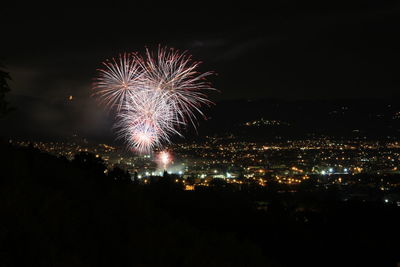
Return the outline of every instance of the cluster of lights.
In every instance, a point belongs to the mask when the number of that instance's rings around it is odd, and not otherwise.
[[[320,174],[325,175],[332,174],[336,171],[332,168],[330,168],[326,170],[322,170],[320,173]],[[354,169],[355,172],[361,172],[362,170],[362,168],[356,167]],[[346,173],[350,172],[349,171],[349,169],[347,168],[343,168],[343,172]]]

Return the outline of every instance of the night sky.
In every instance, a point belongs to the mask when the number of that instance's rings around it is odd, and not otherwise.
[[[101,62],[126,51],[143,51],[144,47],[155,48],[160,44],[188,51],[196,60],[204,62],[200,70],[218,73],[211,80],[220,93],[210,96],[215,100],[274,98],[289,100],[303,99],[382,98],[398,98],[400,63],[400,6],[381,1],[373,2],[364,1],[353,5],[341,5],[334,2],[318,5],[304,5],[299,2],[284,1],[284,2],[263,7],[217,7],[177,9],[170,8],[138,7],[67,9],[2,9],[0,19],[2,27],[0,55],[12,77],[10,101],[16,109],[9,117],[6,134],[37,136],[68,136],[74,133],[90,136],[111,134],[112,118],[103,112],[90,96],[92,80]],[[71,94],[74,100],[67,101]]]

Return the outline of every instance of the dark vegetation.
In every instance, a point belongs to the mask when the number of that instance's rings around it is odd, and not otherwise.
[[[252,243],[242,241],[227,231],[218,232],[214,230],[197,227],[186,219],[175,216],[180,206],[176,206],[184,196],[178,188],[168,187],[161,183],[148,187],[139,186],[127,181],[120,171],[111,171],[109,176],[104,174],[105,168],[101,160],[90,154],[80,154],[71,162],[42,153],[32,148],[14,148],[3,144],[1,150],[0,213],[2,217],[0,224],[0,266],[246,266],[263,266],[264,260],[260,249]],[[214,224],[211,216],[208,224]]]
[[[130,179],[127,173],[117,168],[105,173],[104,161],[91,154],[78,154],[72,162],[46,154],[32,148],[18,148],[8,144],[2,144],[0,152],[1,173],[0,186],[0,266],[371,266],[393,266],[399,259],[399,212],[398,207],[367,203],[336,201],[335,192],[302,194],[280,193],[272,187],[266,190],[249,189],[245,191],[233,192],[221,185],[192,192],[184,191],[167,175],[154,180],[150,185],[143,185]]]
[[[10,108],[9,104],[6,99],[6,95],[10,90],[9,84],[8,83],[11,78],[8,72],[7,72],[3,69],[4,67],[0,61],[0,118],[4,117],[10,110]]]

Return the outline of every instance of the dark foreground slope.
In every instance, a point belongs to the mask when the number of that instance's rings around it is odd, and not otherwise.
[[[260,250],[254,245],[240,241],[230,234],[200,230],[183,221],[172,217],[165,211],[156,206],[152,197],[156,192],[145,192],[133,184],[109,180],[92,166],[79,165],[30,149],[19,149],[3,146],[1,152],[0,211],[1,216],[0,227],[0,266],[247,266],[266,266]],[[173,187],[169,193],[173,194]]]
[[[0,191],[0,266],[394,266],[398,260],[399,221],[399,208],[366,203],[343,203],[336,201],[334,194],[281,194],[273,189],[262,191],[232,192],[222,187],[193,192],[183,191],[166,177],[148,186],[140,185],[129,181],[122,175],[105,175],[101,160],[82,155],[72,162],[45,154],[31,148],[17,148],[2,144],[0,155],[1,168]],[[267,203],[266,209],[256,209],[260,201]]]

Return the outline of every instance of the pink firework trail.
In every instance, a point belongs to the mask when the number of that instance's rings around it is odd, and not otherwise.
[[[94,93],[107,108],[116,110],[118,121],[115,126],[119,137],[125,139],[130,148],[141,153],[147,153],[156,148],[160,148],[164,144],[170,142],[170,135],[181,135],[179,130],[185,127],[189,122],[195,126],[196,114],[204,115],[200,109],[202,105],[212,105],[204,92],[208,90],[214,90],[206,79],[211,73],[198,73],[197,68],[200,63],[192,61],[191,57],[185,53],[181,53],[173,49],[159,48],[156,54],[147,49],[143,58],[135,53],[124,54],[115,59],[103,63],[104,68],[98,70],[99,74],[94,84]]]
[[[164,170],[166,170],[168,166],[171,162],[172,158],[171,159],[171,154],[167,151],[160,151],[162,152],[158,153],[157,158],[158,163],[161,165]]]

